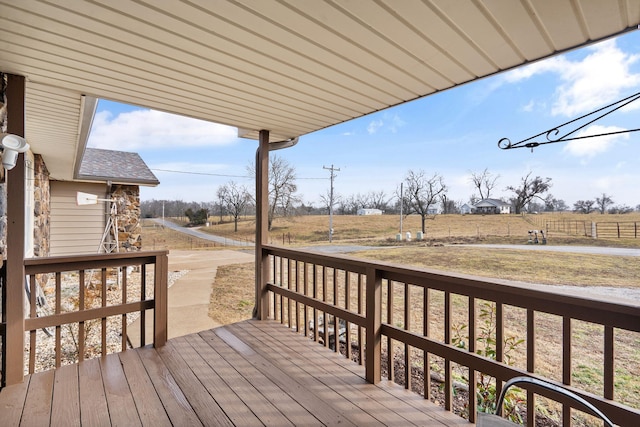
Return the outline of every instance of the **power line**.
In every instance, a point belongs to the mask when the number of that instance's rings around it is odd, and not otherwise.
[[[149,168],[153,171],[158,171],[183,174],[196,175],[214,176],[221,177],[244,178],[248,179],[254,176],[242,175],[221,174],[187,171],[173,170],[153,168]],[[326,177],[298,177],[295,179],[306,180],[326,180]]]
[[[151,168],[151,170],[156,171],[168,172],[173,173],[177,173],[195,175],[217,176],[222,177],[248,178],[252,178],[252,176],[240,175],[221,174],[186,171],[182,171],[174,170],[163,169]]]

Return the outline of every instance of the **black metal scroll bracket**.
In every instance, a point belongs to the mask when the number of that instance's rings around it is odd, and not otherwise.
[[[533,148],[547,144],[605,136],[640,131],[640,128],[610,132],[593,135],[576,136],[570,137],[576,132],[629,104],[640,99],[640,92],[635,94],[577,118],[528,138],[515,143],[513,143],[507,138],[503,138],[498,141],[498,147],[502,149],[525,148],[530,148],[533,152]],[[589,121],[559,136],[563,132],[570,128],[567,126],[584,119]],[[537,141],[534,140],[543,136],[547,140]]]

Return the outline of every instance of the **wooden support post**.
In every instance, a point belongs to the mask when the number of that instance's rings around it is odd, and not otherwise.
[[[24,260],[25,246],[25,173],[24,154],[20,153],[16,166],[6,174],[7,198],[6,282],[7,289],[6,296],[6,328],[4,374],[5,385],[17,384],[23,381],[24,334],[25,280]],[[25,137],[25,77],[8,74],[8,81],[6,94],[8,103],[7,110],[8,133]]]
[[[367,381],[374,384],[379,383],[381,379],[381,308],[382,286],[382,279],[379,271],[374,267],[367,268],[366,285],[366,337],[365,360],[365,376]]]
[[[268,297],[266,290],[269,270],[268,257],[263,252],[263,245],[268,244],[268,213],[269,207],[268,192],[269,140],[269,131],[265,130],[261,130],[259,134],[259,146],[256,157],[256,238],[255,244],[256,298],[254,317],[260,320],[266,320],[268,317],[269,306]]]
[[[154,340],[153,344],[155,348],[161,347],[165,345],[168,337],[168,253],[166,252],[162,255],[156,256],[154,275],[154,298],[155,302],[154,313]]]

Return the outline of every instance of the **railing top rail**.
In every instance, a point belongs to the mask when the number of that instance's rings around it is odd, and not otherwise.
[[[337,256],[305,250],[300,250],[271,246],[264,246],[267,252],[274,255],[293,258],[312,263],[326,265],[345,270],[364,273],[369,268],[374,268],[381,272],[382,278],[403,283],[497,302],[518,307],[572,318],[633,331],[640,332],[640,302],[610,298],[606,300],[601,297],[585,295],[574,295],[562,290],[554,290],[538,285],[499,279],[488,279],[475,276],[416,267],[408,267],[376,261],[368,261],[342,255]]]
[[[46,257],[25,259],[24,263],[26,274],[48,273],[82,269],[90,269],[94,268],[133,265],[154,263],[158,257],[164,257],[168,256],[168,250],[160,250],[156,251],[146,251],[104,254],[77,255]]]

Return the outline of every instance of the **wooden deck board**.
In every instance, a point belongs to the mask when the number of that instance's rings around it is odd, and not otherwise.
[[[224,357],[237,370],[239,375],[243,377],[276,408],[289,420],[296,426],[319,426],[323,424],[306,409],[286,392],[276,385],[267,377],[250,363],[242,357],[237,357],[237,352],[228,346],[224,345],[222,339],[215,334],[212,330],[204,331],[199,334],[210,346],[216,353]]]
[[[177,426],[186,425],[190,426],[203,425],[195,412],[195,411],[158,354],[154,348],[148,347],[139,348],[132,352],[137,353],[143,363],[145,370],[157,393],[172,424]]]
[[[207,355],[206,362],[216,372],[229,388],[251,411],[258,418],[260,423],[266,425],[289,426],[294,425],[256,389],[250,382],[230,364],[239,358],[235,357],[228,361],[222,357],[197,333],[186,338],[197,353]],[[226,347],[221,344],[220,347]]]
[[[51,424],[57,426],[80,426],[80,420],[79,388],[78,379],[78,364],[63,366],[55,371],[52,402],[51,420]]]
[[[9,425],[14,426],[19,425],[22,416],[30,380],[30,376],[27,376],[22,383],[11,386],[0,390],[0,413],[2,413],[2,420]]]
[[[157,349],[158,353],[170,371],[172,375],[200,419],[205,424],[214,424],[220,426],[234,426],[221,408],[217,404],[206,388],[192,370],[188,364],[193,361],[188,358],[183,358],[180,354],[180,347],[171,339],[164,347]]]
[[[107,403],[109,408],[110,417],[112,425],[133,426],[141,426],[140,418],[137,411],[135,403],[121,364],[120,359],[117,354],[112,354],[99,359]]]
[[[78,364],[79,390],[79,400],[81,419],[81,425],[100,426],[110,426],[109,411],[106,398],[99,361],[99,359],[90,359]]]
[[[145,369],[137,351],[126,351],[119,354],[120,359],[124,373],[127,379],[137,410],[142,425],[149,426],[160,427],[171,426],[171,421],[153,384]]]
[[[54,376],[54,371],[47,371],[31,379],[27,393],[21,424],[25,426],[32,426],[45,425],[50,423],[50,419]]]
[[[342,358],[338,354],[322,351],[330,358],[319,357],[315,347],[320,345],[301,340],[289,331],[283,329],[284,335],[279,335],[276,340],[272,334],[267,335],[260,329],[248,322],[241,325],[233,325],[234,330],[241,328],[251,336],[245,334],[241,336],[250,342],[253,347],[275,354],[285,354],[290,358],[291,362],[308,375],[317,377],[323,384],[323,388],[339,394],[342,400],[349,401],[366,412],[380,422],[386,425],[399,425],[416,424],[404,415],[404,411],[413,412],[411,407],[398,401],[396,408],[392,408],[385,404],[389,400],[388,395],[376,387],[367,383],[364,378],[358,377],[343,369],[335,369],[335,359]],[[413,417],[415,422],[419,424],[424,420]]]
[[[1,425],[140,425],[158,427],[173,425],[260,426],[264,425],[283,426],[420,425],[424,426],[469,425],[468,421],[446,412],[415,394],[387,382],[372,386],[364,381],[364,368],[274,322],[247,321],[170,340],[164,347],[157,350],[149,346],[25,377],[25,383],[0,390]]]

